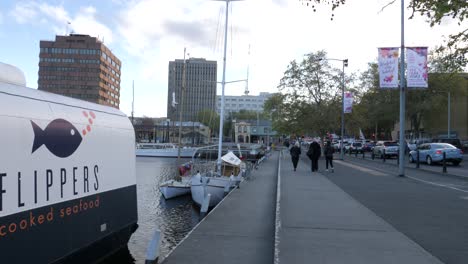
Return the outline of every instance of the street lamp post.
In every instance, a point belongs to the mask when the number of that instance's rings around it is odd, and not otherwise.
[[[341,59],[325,58],[321,58],[316,61],[328,60],[331,61],[331,60],[336,61],[341,61],[342,63],[342,97],[341,95],[342,101],[341,121],[341,133],[340,152],[340,159],[344,161],[344,153],[343,149],[344,145],[343,143],[344,137],[344,109],[345,111],[344,102],[345,80],[345,77],[344,68],[348,66],[348,59]]]

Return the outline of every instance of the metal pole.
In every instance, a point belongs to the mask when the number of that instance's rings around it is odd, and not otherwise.
[[[452,137],[451,136],[451,130],[450,132],[451,128],[450,126],[451,124],[451,95],[449,90],[448,95],[448,110],[447,108],[448,114],[448,138]]]
[[[344,160],[344,153],[343,149],[344,145],[344,107],[344,99],[345,81],[344,69],[345,67],[345,62],[343,59],[342,64],[343,62],[342,80],[342,104],[341,123],[341,137],[340,152],[341,160]]]
[[[221,173],[221,159],[222,149],[223,129],[224,117],[224,113],[225,97],[224,99],[225,91],[225,86],[226,64],[227,41],[228,32],[227,34],[228,28],[228,17],[229,1],[231,0],[226,0],[225,25],[224,44],[223,65],[222,86],[221,108],[220,115],[219,137],[218,149],[218,153],[217,168],[219,173]]]
[[[132,84],[132,109],[131,115],[132,127],[134,124],[134,81],[133,79]]]
[[[400,131],[399,135],[400,139],[400,144],[399,149],[400,153],[405,153],[406,142],[405,141],[405,56],[404,33],[404,0],[401,0],[401,46],[400,69],[400,76],[401,80],[400,85]],[[399,177],[405,177],[404,155],[399,155]]]
[[[186,62],[185,58],[186,54],[186,48],[184,48],[184,52],[183,69],[182,79],[181,96],[180,108],[179,117],[179,126],[178,145],[178,156],[177,163],[180,164],[181,144],[182,124],[182,120],[183,114],[182,116],[183,111],[184,101],[184,97],[186,81]]]

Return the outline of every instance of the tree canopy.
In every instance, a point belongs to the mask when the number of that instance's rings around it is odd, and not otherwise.
[[[414,18],[416,14],[418,14],[425,17],[430,26],[440,25],[444,18],[448,18],[457,21],[458,25],[465,25],[465,27],[460,32],[448,36],[445,45],[441,45],[438,49],[439,52],[444,52],[450,61],[464,67],[468,64],[468,59],[466,55],[468,51],[468,27],[463,22],[468,19],[468,1],[464,0],[409,0],[408,8],[410,9],[412,13],[410,19]],[[332,10],[332,20],[334,15],[333,10],[346,4],[346,0],[299,0],[304,4],[311,7],[315,10],[315,4],[321,4],[330,5]],[[398,1],[394,0],[388,0],[388,4],[383,7],[382,9],[389,5],[394,4]]]

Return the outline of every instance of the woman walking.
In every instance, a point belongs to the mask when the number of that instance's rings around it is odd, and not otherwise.
[[[290,152],[294,169],[295,172],[297,167],[297,166],[300,154],[301,154],[301,150],[299,142],[297,141],[294,146],[290,149]]]
[[[328,167],[330,163],[331,171],[332,172],[334,172],[333,163],[333,156],[334,150],[332,146],[330,141],[327,141],[327,143],[324,149],[324,153],[326,161],[326,170],[328,173]]]
[[[307,154],[307,156],[311,159],[312,163],[312,172],[317,172],[318,170],[318,160],[321,154],[321,148],[319,144],[315,139],[310,145]]]

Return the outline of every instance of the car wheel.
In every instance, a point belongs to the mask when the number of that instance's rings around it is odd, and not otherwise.
[[[454,166],[458,166],[460,163],[460,161],[454,161],[452,162]]]
[[[427,155],[426,162],[428,165],[432,165],[432,159],[429,155],[428,157]]]
[[[412,155],[410,153],[409,157],[409,161],[410,163],[414,163],[415,161]]]

